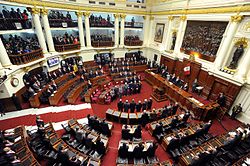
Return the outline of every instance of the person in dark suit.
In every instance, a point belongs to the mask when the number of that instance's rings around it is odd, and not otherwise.
[[[224,107],[226,103],[226,97],[222,91],[217,98],[217,103],[221,106],[219,107]]]
[[[163,132],[163,125],[160,121],[160,123],[156,125],[155,129],[153,130],[153,134],[152,135],[156,137],[159,135],[161,135]]]
[[[144,110],[141,118],[141,123],[144,128],[149,121],[149,117],[146,111],[147,110]]]
[[[148,157],[154,157],[155,156],[155,152],[158,147],[158,146],[157,142],[153,142],[153,144],[152,144],[148,147],[147,152],[146,152]]]
[[[212,121],[210,119],[208,122],[204,124],[202,128],[204,132],[204,133],[208,133],[209,130],[212,125]]]
[[[237,104],[239,105],[234,106],[232,110],[231,118],[234,119],[235,119],[235,118],[238,114],[242,112],[242,109],[241,104]]]
[[[129,138],[130,140],[130,133],[129,135],[130,130],[128,128],[126,124],[124,127],[124,129],[122,129],[122,139],[128,140]]]
[[[199,86],[198,83],[197,79],[195,79],[192,85],[192,91],[193,93],[197,91],[196,88]]]
[[[85,136],[85,147],[88,149],[92,149],[93,148],[93,144],[92,139],[88,137],[89,133],[86,133]]]
[[[67,149],[62,150],[64,149],[61,147],[59,147],[57,158],[58,161],[64,166],[70,165],[69,164],[69,157],[67,153]]]
[[[136,112],[140,112],[142,107],[141,101],[139,101],[136,105]]]
[[[174,116],[170,124],[168,124],[172,127],[170,128],[175,128],[177,125],[179,121],[177,116]]]
[[[108,124],[104,118],[103,120],[100,124],[102,130],[100,130],[104,133],[103,134],[108,136],[109,138],[111,136],[111,132],[109,128]]]
[[[151,97],[150,97],[147,103],[147,109],[150,110],[151,110],[153,101]]]
[[[122,101],[122,99],[119,99],[121,100],[117,103],[118,111],[122,112],[123,110],[123,105],[124,105]]]
[[[175,136],[171,136],[171,140],[170,140],[168,145],[167,148],[168,151],[175,149],[178,145],[179,147],[179,142],[180,142],[179,138],[178,138]]]
[[[134,138],[139,139],[143,138],[142,137],[142,130],[140,125],[138,125],[134,132],[134,136],[133,134]]]
[[[75,136],[76,140],[81,143],[82,143],[84,135],[83,131],[79,129],[79,127],[76,128]]]
[[[147,104],[148,106],[147,99],[145,99],[142,105],[142,111],[147,110]]]
[[[144,147],[142,143],[138,143],[140,144],[138,145],[134,148],[133,153],[135,157],[135,158],[139,159],[143,157],[143,151]]]
[[[96,142],[96,149],[97,153],[101,155],[105,154],[106,149],[105,148],[104,143],[102,142],[100,137],[99,136]]]
[[[127,143],[123,143],[122,146],[121,145],[118,151],[119,157],[123,158],[127,158],[128,156],[128,149],[129,147],[125,144]]]
[[[136,104],[133,98],[132,101],[130,104],[130,112],[133,113],[134,113],[136,105]]]
[[[81,161],[79,159],[78,160],[76,156],[74,156],[70,158],[69,161],[69,165],[72,166],[80,166],[81,165]]]
[[[187,110],[184,115],[182,119],[182,123],[183,121],[184,123],[188,121],[186,120],[188,120],[190,116],[190,112]]]
[[[89,115],[91,114],[88,114],[87,117],[88,121],[88,125],[91,127],[93,127],[94,122],[94,118]]]
[[[44,126],[44,122],[41,118],[40,116],[36,116],[36,125],[38,126],[42,126],[40,125]]]
[[[177,101],[172,108],[172,114],[170,115],[175,115],[177,111],[179,106]]]
[[[129,105],[128,100],[126,100],[126,102],[124,104],[124,112],[128,112],[128,111],[130,107],[130,103]]]

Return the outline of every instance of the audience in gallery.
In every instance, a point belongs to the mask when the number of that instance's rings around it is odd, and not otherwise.
[[[216,54],[220,45],[226,26],[226,24],[211,23],[213,24],[211,25],[198,25],[189,23],[187,26],[185,34],[183,41],[182,47],[184,50],[188,50],[198,52],[204,55],[211,56],[216,56]]]
[[[50,10],[48,16],[49,19],[56,19],[67,20],[71,20],[72,18],[70,13],[68,10],[66,16],[65,17],[62,11],[60,11]]]
[[[92,34],[91,37],[91,41],[112,41],[112,37],[108,36],[109,35],[99,34]]]
[[[40,46],[37,38],[34,34],[33,37],[23,37],[16,35],[9,35],[9,38],[7,39],[2,36],[1,37],[2,40],[8,54],[9,55],[16,55],[28,53],[36,50],[40,49]]]
[[[79,44],[79,37],[72,34],[68,34],[68,32],[64,32],[66,33],[63,35],[54,35],[53,37],[53,41],[55,45],[60,45],[75,44]]]
[[[10,12],[5,6],[2,6],[3,9],[1,13],[0,11],[0,30],[15,30],[21,28],[17,26],[16,23],[20,23],[23,29],[28,29],[32,27],[31,22],[29,19],[29,14],[28,14],[26,9],[23,10],[23,12],[21,12],[20,8],[17,8],[15,12],[14,7],[13,9],[12,7]]]
[[[109,14],[108,14],[106,19],[101,16],[102,15],[96,16],[95,16],[92,14],[91,14],[89,19],[90,23],[90,26],[93,27],[113,27],[114,25],[112,21],[111,22],[111,18]]]
[[[139,41],[140,39],[138,35],[126,35],[124,38],[125,41]]]
[[[21,161],[18,157],[15,151],[14,152],[15,146],[16,139],[17,140],[22,139],[17,137],[13,131],[0,131],[0,165],[13,166],[17,166],[22,165],[21,162]]]

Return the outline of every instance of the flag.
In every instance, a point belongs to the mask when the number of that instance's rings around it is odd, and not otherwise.
[[[184,75],[190,75],[190,69],[191,71],[190,63],[188,63],[184,68]]]

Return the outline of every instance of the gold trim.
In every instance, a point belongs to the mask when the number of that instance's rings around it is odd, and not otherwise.
[[[120,14],[120,16],[123,20],[124,19],[126,18],[126,14]]]
[[[89,17],[90,16],[90,12],[83,12],[83,14],[85,17]]]
[[[226,70],[234,73],[238,70],[236,69],[231,69],[227,67],[224,67],[224,70]]]
[[[234,40],[235,44],[234,45],[238,47],[238,46],[243,45],[244,48],[247,48],[248,46],[248,39],[244,37],[240,38]]]
[[[233,22],[240,23],[244,17],[245,16],[239,15],[234,15],[236,16],[231,16],[231,22]]]
[[[41,8],[41,14],[44,15],[48,15],[48,9],[43,8],[42,10]]]
[[[175,18],[172,16],[168,16],[168,20],[171,21]]]
[[[154,17],[152,16],[150,16],[150,20],[154,20]]]
[[[182,15],[184,16],[180,16],[180,20],[182,21],[186,21],[187,17],[186,15]]]
[[[78,11],[74,13],[78,16],[76,17],[80,17],[84,14],[83,13],[82,11]]]
[[[40,13],[40,9],[35,7],[30,9],[32,10],[30,12],[33,14],[39,14]]]
[[[119,18],[120,16],[120,14],[114,14],[115,19],[116,18]]]

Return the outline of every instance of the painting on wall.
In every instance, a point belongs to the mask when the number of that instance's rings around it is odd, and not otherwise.
[[[159,23],[156,24],[155,34],[154,41],[157,42],[162,43],[164,31],[165,24]]]

